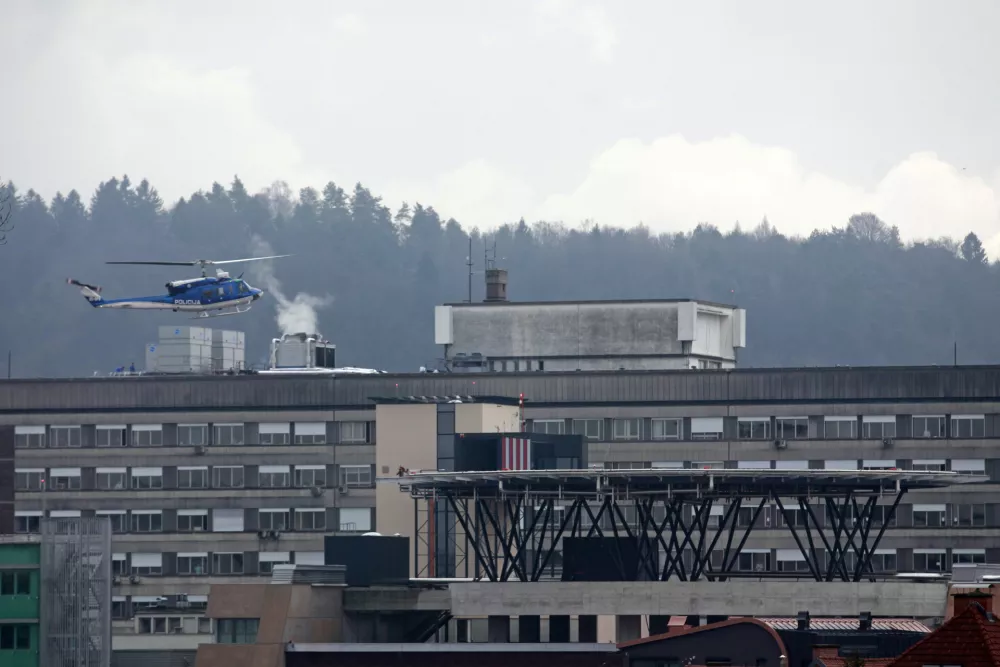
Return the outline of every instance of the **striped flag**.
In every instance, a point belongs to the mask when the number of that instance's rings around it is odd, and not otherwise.
[[[504,436],[502,440],[502,470],[531,470],[531,442],[529,438]]]

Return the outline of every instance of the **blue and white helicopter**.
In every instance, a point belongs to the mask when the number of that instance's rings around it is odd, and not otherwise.
[[[169,294],[105,300],[101,294],[102,288],[72,279],[67,279],[69,284],[79,287],[84,297],[95,308],[166,310],[197,313],[193,319],[241,314],[250,310],[251,304],[263,296],[264,290],[250,286],[241,276],[233,278],[225,271],[216,268],[216,276],[207,276],[206,267],[211,266],[281,258],[291,255],[279,255],[231,260],[197,260],[185,262],[146,261],[128,262],[107,262],[107,264],[124,265],[193,266],[201,266],[202,277],[178,280],[165,283]]]

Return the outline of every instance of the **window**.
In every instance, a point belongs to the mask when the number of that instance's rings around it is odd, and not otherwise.
[[[891,506],[881,505],[877,505],[872,508],[871,517],[871,525],[874,527],[881,527],[883,524],[892,527],[896,526],[896,513],[891,511]]]
[[[125,434],[128,428],[124,425],[98,425],[96,428],[96,436],[95,443],[97,447],[123,447],[125,444]]]
[[[132,426],[131,441],[131,445],[135,447],[139,447],[162,446],[163,442],[162,431],[162,425],[141,425],[137,424]]]
[[[208,574],[208,553],[177,553],[177,574],[182,575],[190,575],[195,576]]]
[[[976,504],[960,504],[950,505],[952,526],[967,527],[986,526],[986,504]]]
[[[16,469],[15,474],[15,489],[18,491],[39,491],[42,487],[42,481],[45,476],[45,469]]]
[[[128,527],[127,514],[126,510],[102,510],[95,513],[99,517],[106,517],[109,519],[113,533],[119,534],[128,532]]]
[[[809,438],[808,418],[804,417],[780,417],[775,419],[775,439],[805,439]]]
[[[14,572],[12,571],[4,572],[0,572],[0,595],[8,596],[13,595],[31,595],[31,579],[30,572],[26,570]]]
[[[258,440],[260,445],[286,445],[290,443],[290,423],[260,423],[258,427],[259,436]]]
[[[256,642],[257,634],[259,623],[259,619],[219,619],[216,623],[216,641],[220,644],[252,644]]]
[[[858,460],[828,460],[824,462],[824,469],[831,470],[858,470]]]
[[[718,440],[722,438],[723,430],[723,418],[719,417],[700,417],[691,419],[691,436],[692,440]]]
[[[162,468],[132,468],[131,475],[131,489],[163,489],[163,483]]]
[[[951,417],[951,437],[956,438],[986,438],[986,417],[982,415],[961,415],[956,417]]]
[[[124,490],[128,488],[127,475],[127,468],[96,468],[96,487],[100,490]]]
[[[696,469],[724,469],[725,467],[724,462],[720,461],[692,461],[690,467]]]
[[[171,634],[183,632],[183,617],[177,616],[144,616],[137,618],[137,634]]]
[[[737,571],[752,572],[762,572],[771,571],[771,555],[770,551],[759,551],[744,549],[739,555],[736,565]]]
[[[132,617],[131,615],[127,600],[125,596],[112,596],[111,616],[113,620],[126,620]]]
[[[5,624],[0,626],[0,650],[31,650],[31,625],[25,624]]]
[[[862,470],[887,470],[896,468],[896,460],[862,460]]]
[[[364,444],[368,442],[368,422],[362,422],[344,421],[346,422],[340,422],[340,442],[346,444]]]
[[[216,424],[214,430],[214,444],[220,446],[235,446],[244,444],[244,424]]]
[[[776,522],[778,526],[785,526],[789,524],[785,517],[787,515],[791,522],[791,527],[806,527],[808,519],[808,513],[788,502],[784,499],[782,499],[784,506],[784,513],[779,507],[775,506],[774,509],[776,516]]]
[[[973,475],[985,475],[985,459],[951,459],[951,470],[960,474]]]
[[[244,573],[244,555],[241,551],[234,553],[213,553],[213,574],[218,575],[240,575]]]
[[[235,488],[244,488],[244,473],[243,466],[215,466],[212,471],[213,475],[213,487],[218,489]]]
[[[371,508],[342,508],[339,510],[340,518],[340,531],[349,532],[355,531],[362,532],[366,532],[371,530]]]
[[[917,438],[946,438],[945,421],[945,416],[914,416],[912,419],[912,437]]]
[[[770,419],[742,419],[738,420],[738,438],[746,440],[754,439],[761,440],[768,439],[770,428]]]
[[[178,488],[183,489],[203,489],[208,488],[208,466],[202,467],[178,467],[177,472],[177,478]]]
[[[824,435],[826,439],[857,439],[857,417],[851,417],[838,418],[834,417],[826,417],[824,420]]]
[[[290,552],[259,552],[259,572],[262,574],[272,574],[274,565],[289,564],[291,560]]]
[[[263,530],[286,531],[290,526],[290,509],[259,509],[259,529]]]
[[[340,465],[340,480],[342,486],[353,487],[370,487],[373,485],[372,480],[372,470],[371,466],[365,465]]]
[[[597,440],[599,441],[603,439],[603,419],[572,419],[572,433],[576,435],[581,435],[590,440]]]
[[[295,466],[294,472],[295,486],[300,488],[316,486],[321,488],[326,486],[326,467],[321,465],[312,466],[310,465]]]
[[[656,418],[651,420],[652,440],[678,440],[681,436],[681,419]]]
[[[641,420],[637,418],[629,419],[613,419],[613,439],[618,440],[636,440],[640,439],[641,433]]]
[[[80,426],[52,426],[49,430],[49,436],[48,441],[49,447],[56,448],[77,448],[82,446],[82,430]]]
[[[208,510],[178,510],[177,515],[177,528],[178,532],[199,532],[208,530]]]
[[[919,572],[942,572],[946,571],[945,558],[946,554],[945,550],[925,549],[914,549],[914,571]]]
[[[127,564],[127,555],[123,553],[113,553],[111,564],[112,575],[119,576],[127,575],[129,571]]]
[[[897,571],[896,556],[895,550],[876,550],[871,556],[871,563],[873,572],[881,572],[885,573]]]
[[[177,426],[177,444],[181,446],[204,446],[209,444],[208,439],[208,424],[201,424],[187,425],[183,424]]]
[[[212,514],[213,518],[212,524],[213,532],[243,532],[244,528],[244,509],[214,509]]]
[[[295,422],[294,444],[311,445],[326,444],[327,440],[325,422]]]
[[[863,419],[863,439],[875,439],[896,438],[896,421],[894,416],[865,416]]]
[[[51,468],[49,472],[48,485],[48,490],[77,490],[81,488],[81,468]]]
[[[258,470],[258,484],[259,488],[287,488],[290,484],[290,466],[284,465],[261,465]]]
[[[303,531],[317,531],[326,529],[326,513],[324,508],[299,508],[295,510],[296,529]]]
[[[45,426],[15,426],[15,448],[43,448],[45,445]]]
[[[985,549],[952,549],[952,564],[986,564],[986,556]]]
[[[532,431],[536,433],[551,434],[558,434],[560,435],[565,433],[565,421],[557,419],[553,420],[536,420],[533,421],[532,427]]]
[[[953,416],[951,422],[951,438],[985,438],[985,416],[981,415],[962,416]]]
[[[946,470],[946,461],[942,459],[940,460],[912,460],[911,469],[915,471],[925,471],[929,472],[942,471]]]
[[[946,508],[945,504],[913,504],[913,527],[926,527],[930,528],[943,527],[947,525],[945,520]]]
[[[158,510],[134,510],[132,513],[132,522],[131,520],[132,531],[137,533],[148,532],[162,532],[162,512]]]
[[[142,576],[153,576],[162,574],[162,553],[132,553],[132,563],[131,574]]]
[[[776,552],[776,559],[779,572],[809,572],[809,566],[800,550],[796,549],[778,549]]]
[[[40,526],[41,512],[15,512],[15,533],[25,534],[40,533]]]

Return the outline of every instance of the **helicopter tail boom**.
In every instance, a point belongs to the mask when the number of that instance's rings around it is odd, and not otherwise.
[[[87,284],[74,279],[68,279],[66,283],[79,287],[82,294],[92,306],[97,307],[104,303],[104,299],[100,294],[102,287]]]

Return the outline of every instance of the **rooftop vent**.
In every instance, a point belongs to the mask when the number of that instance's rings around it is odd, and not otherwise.
[[[506,269],[489,268],[485,271],[486,289],[486,295],[485,302],[507,302],[507,273]]]
[[[797,630],[808,630],[810,623],[810,615],[808,611],[800,611],[797,615]]]

